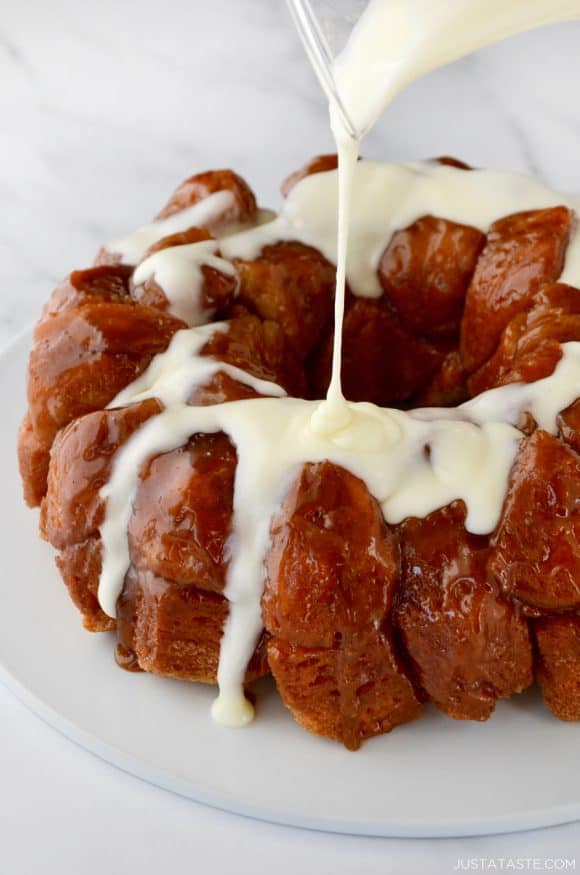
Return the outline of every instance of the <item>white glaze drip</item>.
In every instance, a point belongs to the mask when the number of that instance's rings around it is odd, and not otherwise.
[[[379,298],[382,292],[377,275],[378,262],[393,232],[429,214],[488,230],[494,219],[517,212],[565,204],[576,210],[578,200],[553,194],[536,182],[520,176],[486,172],[464,173],[451,168],[420,164],[397,168],[356,161],[356,145],[349,141],[335,113],[331,115],[341,161],[341,214],[337,224],[337,173],[323,173],[306,178],[293,189],[279,217],[259,227],[220,240],[223,257],[254,259],[264,246],[283,240],[298,240],[319,249],[337,268],[336,334],[333,379],[326,405],[289,398],[265,398],[201,408],[186,407],[187,366],[178,390],[152,366],[144,392],[160,397],[167,409],[142,427],[118,455],[110,482],[102,493],[108,504],[103,528],[104,571],[99,590],[100,603],[112,613],[128,567],[127,527],[141,463],[153,455],[181,446],[193,433],[225,431],[237,448],[231,557],[225,593],[231,604],[223,635],[218,676],[220,692],[213,709],[215,718],[232,726],[250,721],[253,709],[243,696],[243,676],[261,629],[260,602],[263,584],[263,559],[268,546],[270,522],[289,483],[305,462],[329,460],[358,475],[381,504],[386,520],[395,524],[408,516],[422,516],[461,497],[467,505],[467,530],[483,534],[493,531],[498,521],[521,434],[515,427],[524,411],[532,412],[540,425],[554,432],[557,414],[576,399],[580,385],[580,343],[565,344],[563,358],[552,376],[535,384],[504,387],[485,394],[454,411],[425,410],[407,413],[345,402],[340,387],[340,353],[345,275],[354,294]],[[334,70],[341,96],[359,134],[366,132],[390,98],[413,78],[485,43],[533,25],[580,14],[580,0],[442,0],[436,4],[428,0],[372,0]],[[169,230],[156,223],[112,245],[130,263],[138,263],[151,243],[172,232],[208,222],[182,214],[172,218],[179,227]],[[580,286],[580,239],[577,229],[570,244],[562,281]],[[349,186],[353,191],[350,220],[352,231],[347,254]],[[190,365],[196,380],[207,365]]]
[[[133,275],[134,284],[139,285],[153,279],[164,293],[168,301],[168,310],[191,327],[207,323],[215,311],[204,305],[203,294],[204,276],[201,267],[206,266],[232,277],[237,277],[234,264],[218,256],[219,244],[217,240],[207,240],[164,249],[154,253],[139,264]]]
[[[525,175],[498,171],[474,170],[468,174],[455,168],[421,161],[399,166],[363,160],[355,167],[351,202],[349,243],[346,267],[346,279],[355,296],[380,298],[382,291],[377,275],[379,261],[394,232],[410,225],[427,214],[472,226],[486,233],[497,218],[519,212],[562,205],[574,210],[580,210],[579,196],[554,192],[538,181]],[[292,189],[279,215],[250,229],[228,234],[225,228],[218,242],[224,263],[227,259],[255,259],[264,247],[285,240],[295,240],[317,248],[333,265],[338,263],[338,175],[335,170],[306,177]],[[166,223],[174,221],[178,231],[203,223],[200,216],[193,222],[191,213],[207,202],[203,201],[171,217],[151,224],[117,242],[108,244],[107,248],[122,255],[125,262],[131,264],[141,261],[149,246],[176,230],[168,230]],[[577,225],[569,246],[562,282],[580,286],[580,229]],[[188,246],[171,248],[174,253]]]
[[[357,136],[361,138],[367,133],[393,98],[407,85],[426,73],[492,43],[524,30],[558,21],[580,17],[580,0],[370,0],[354,29],[344,50],[335,61],[333,71],[337,91]],[[331,101],[333,95],[326,91]]]
[[[241,369],[198,354],[215,332],[227,333],[228,323],[215,323],[211,325],[178,331],[167,350],[154,358],[147,370],[112,401],[108,409],[116,408],[154,398],[160,399],[165,409],[163,413],[149,422],[153,429],[142,427],[117,454],[112,477],[99,493],[107,508],[105,518],[100,530],[103,546],[103,557],[98,596],[102,608],[109,616],[116,617],[116,603],[130,561],[127,532],[132,506],[138,485],[140,465],[153,455],[174,449],[187,441],[190,435],[184,435],[179,426],[185,410],[197,409],[186,407],[188,399],[195,388],[206,385],[217,372],[223,372],[261,394],[281,398],[286,394],[279,385],[256,378]],[[180,439],[177,444],[168,429],[169,422]]]
[[[108,242],[105,247],[108,252],[120,255],[123,262],[128,265],[136,265],[145,257],[149,248],[165,237],[188,230],[193,227],[209,228],[235,205],[234,195],[229,191],[224,190],[213,193],[206,198],[166,218],[155,221],[126,236]]]
[[[179,331],[174,335],[170,344],[165,352],[156,356],[143,374],[118,394],[110,404],[109,408],[121,407],[151,398],[159,398],[166,407],[186,403],[194,388],[205,386],[214,375],[219,372],[225,373],[235,380],[251,387],[259,394],[278,397],[283,397],[286,393],[279,385],[253,376],[240,368],[200,354],[206,343],[217,333],[228,333],[229,327],[228,322],[221,322]]]
[[[339,200],[338,207],[336,279],[334,310],[334,324],[341,328],[334,332],[331,377],[326,398],[313,413],[311,424],[313,430],[324,435],[329,435],[348,426],[352,417],[342,391],[341,378],[342,352],[342,328],[344,317],[346,282],[346,276],[353,181],[359,154],[359,143],[349,138],[336,136],[338,154],[338,188]]]
[[[455,410],[435,409],[408,412],[380,408],[368,403],[347,403],[351,416],[349,425],[330,436],[313,431],[310,420],[319,403],[290,398],[258,398],[205,407],[188,407],[185,402],[200,374],[189,382],[179,377],[177,390],[170,381],[171,368],[157,365],[132,395],[121,398],[122,403],[157,396],[165,406],[164,412],[145,423],[117,455],[111,479],[100,494],[108,501],[106,519],[101,529],[104,553],[99,599],[104,610],[112,616],[130,563],[127,530],[142,464],[151,457],[184,445],[192,434],[226,432],[236,447],[238,458],[235,481],[230,562],[225,593],[231,604],[219,673],[220,696],[215,711],[230,724],[251,714],[242,694],[244,672],[262,628],[260,606],[263,584],[263,560],[269,544],[270,522],[284,494],[304,463],[328,460],[360,477],[381,505],[386,521],[395,525],[410,516],[423,517],[459,498],[467,505],[466,529],[477,534],[488,534],[498,524],[509,475],[522,435],[516,427],[525,411],[532,412],[541,427],[555,433],[557,414],[576,399],[580,385],[580,343],[568,343],[563,346],[563,356],[552,376],[531,384],[516,384],[491,390]],[[183,331],[166,361],[184,361],[190,332]]]
[[[390,448],[388,457],[406,473],[406,490],[388,492],[388,472],[383,470],[380,487],[367,483],[391,522],[398,522],[407,515],[422,516],[456,498],[468,499],[468,524],[475,532],[491,531],[499,516],[519,435],[513,428],[521,409],[529,409],[553,431],[556,412],[563,409],[580,394],[580,377],[572,344],[560,366],[558,383],[538,384],[541,395],[528,387],[507,386],[473,400],[466,408],[445,412],[422,410],[408,414],[343,403],[341,393],[332,406],[295,401],[311,423],[302,429],[302,462],[330,458],[366,480],[356,461],[389,446],[386,434],[397,431],[402,421],[409,451],[404,460]],[[393,232],[428,213],[486,230],[496,219],[514,212],[564,204],[574,209],[580,201],[552,193],[541,184],[521,175],[484,171],[467,172],[428,163],[398,167],[362,161],[355,165],[347,271],[348,281],[357,292],[377,292],[376,265]],[[102,493],[108,504],[102,532],[105,558],[101,597],[104,609],[112,614],[128,561],[126,532],[141,459],[182,443],[195,431],[228,429],[228,423],[210,419],[220,408],[183,422],[178,407],[190,392],[190,385],[199,385],[227,366],[196,355],[215,326],[210,325],[177,335],[168,352],[154,360],[145,375],[114,399],[116,405],[151,396],[166,397],[173,414],[158,423],[159,435],[149,423],[120,451],[112,480]],[[258,521],[251,513],[245,485],[244,499],[233,520],[232,561],[225,595],[232,601],[223,637],[218,678],[221,692],[213,711],[215,718],[229,725],[244,725],[251,717],[251,706],[243,697],[243,674],[261,627],[259,608],[262,579],[261,562],[267,545],[270,516],[296,468],[280,473],[280,485]],[[255,257],[264,245],[283,239],[298,239],[321,250],[330,259],[336,258],[337,172],[333,171],[305,178],[291,191],[281,215],[268,224],[220,240],[220,250],[229,257]],[[256,434],[242,446],[243,437],[238,430],[231,435],[237,449],[240,468],[243,458],[248,466],[236,473],[236,494],[242,483],[263,478],[261,439]],[[239,417],[258,426],[264,416],[278,419],[295,439],[296,433],[279,400],[259,408],[255,402],[236,402]],[[255,571],[253,599],[237,599],[238,583],[230,584],[236,559]],[[568,253],[562,280],[580,286],[580,239],[576,228]],[[434,429],[430,463],[417,451],[412,422]],[[269,428],[270,450],[277,454],[280,444],[275,430]],[[237,529],[256,532],[254,540],[239,537]],[[541,408],[551,405],[558,400],[549,417]],[[259,473],[247,460],[260,459]],[[487,496],[487,511],[483,511],[482,489]],[[311,450],[314,445],[325,447],[324,453]],[[469,495],[464,494],[465,482],[470,482]],[[468,410],[473,422],[463,422]],[[163,385],[157,378],[163,372]]]
[[[580,209],[580,197],[553,192],[540,182],[521,174],[484,170],[466,172],[455,168],[426,162],[396,165],[363,160],[357,163],[354,172],[346,278],[354,295],[379,298],[383,293],[376,273],[379,261],[394,232],[407,227],[423,216],[430,215],[475,227],[485,233],[496,220],[514,213],[563,205],[575,210]],[[338,175],[336,171],[311,175],[300,181],[290,193],[279,216],[273,222],[220,240],[220,249],[224,257],[252,259],[259,255],[263,247],[284,240],[297,240],[320,250],[331,263],[337,264],[338,217]],[[562,281],[580,286],[580,229],[576,226]]]

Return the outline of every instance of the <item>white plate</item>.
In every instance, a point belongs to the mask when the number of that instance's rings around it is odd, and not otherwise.
[[[123,769],[169,790],[223,809],[284,824],[367,835],[420,837],[483,834],[539,827],[580,819],[580,725],[560,723],[548,714],[534,692],[502,705],[487,725],[452,721],[431,710],[418,722],[366,743],[358,753],[349,753],[336,744],[314,737],[297,726],[282,706],[268,681],[258,685],[258,719],[246,730],[229,730],[216,726],[208,715],[213,689],[119,670],[113,661],[114,636],[85,633],[55,569],[50,548],[36,537],[37,516],[23,506],[15,461],[16,431],[23,407],[26,358],[30,337],[25,335],[0,356],[0,393],[3,421],[0,437],[0,527],[4,570],[0,582],[0,677],[38,715],[84,747]]]

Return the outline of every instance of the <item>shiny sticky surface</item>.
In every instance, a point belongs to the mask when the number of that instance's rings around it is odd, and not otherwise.
[[[500,703],[494,719],[486,724],[450,721],[430,707],[422,719],[388,736],[370,741],[355,755],[348,756],[340,746],[306,733],[291,720],[268,681],[257,688],[259,719],[243,732],[230,732],[215,725],[207,715],[215,692],[202,685],[189,685],[146,674],[137,677],[119,670],[112,657],[112,642],[109,635],[87,636],[51,562],[51,551],[35,535],[35,521],[20,499],[20,485],[12,458],[14,441],[23,407],[25,365],[30,341],[29,335],[0,358],[0,389],[8,403],[0,443],[4,489],[0,503],[2,530],[11,534],[3,542],[6,573],[0,583],[3,610],[0,614],[0,676],[37,714],[72,740],[126,771],[185,796],[227,810],[280,823],[365,835],[433,836],[485,834],[545,826],[580,818],[578,728],[553,720],[535,694],[525,694],[515,709],[512,703]],[[36,627],[37,648],[21,647],[33,621]],[[87,677],[101,679],[97,690],[87,696]],[[441,774],[448,776],[449,792],[442,792]],[[264,772],[276,775],[276,781],[263,781]]]

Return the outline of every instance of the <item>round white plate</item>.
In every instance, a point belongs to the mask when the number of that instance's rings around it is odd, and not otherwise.
[[[351,753],[298,727],[282,706],[269,681],[258,684],[258,712],[256,722],[245,730],[229,730],[213,724],[209,711],[214,689],[120,670],[113,661],[114,636],[85,633],[55,569],[50,548],[36,537],[37,515],[23,506],[15,457],[16,432],[24,404],[24,376],[30,336],[26,334],[0,356],[0,392],[3,420],[0,436],[0,532],[4,570],[0,580],[0,678],[38,715],[84,747],[130,773],[190,798],[237,813],[286,824],[326,830],[380,836],[454,836],[513,831],[580,819],[580,725],[560,723],[549,715],[534,692],[500,705],[488,724],[454,722],[431,710],[419,721],[366,743],[359,752]]]

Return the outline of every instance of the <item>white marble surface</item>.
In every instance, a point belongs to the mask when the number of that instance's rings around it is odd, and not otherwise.
[[[88,264],[100,242],[148,220],[181,178],[202,168],[231,165],[249,178],[264,204],[276,206],[280,178],[311,155],[331,148],[324,102],[289,21],[283,0],[164,0],[105,0],[91,5],[68,0],[3,0],[0,9],[0,343],[6,342],[34,318],[53,285],[70,269]],[[580,855],[580,827],[574,826],[524,836],[456,843],[382,842],[302,834],[210,812],[136,782],[79,751],[27,714],[6,692],[0,692],[0,872],[38,872],[111,871],[126,857],[125,871],[234,871],[264,871],[278,864],[278,872],[295,871],[306,858],[312,871],[451,872],[457,856]],[[365,147],[366,155],[399,160],[451,152],[477,165],[534,172],[556,187],[580,191],[580,106],[578,99],[580,23],[557,26],[518,37],[425,78],[396,100]],[[163,870],[161,858],[173,862]]]
[[[277,205],[279,179],[314,153],[331,149],[324,101],[291,26],[283,0],[167,0],[163,1],[104,0],[90,7],[74,0],[3,0],[0,18],[0,251],[3,293],[0,302],[0,343],[33,319],[52,285],[71,268],[88,264],[100,242],[146,221],[182,177],[206,167],[230,165],[245,174],[265,204]],[[452,152],[478,165],[535,172],[556,187],[580,190],[580,110],[578,100],[580,22],[526,34],[486,50],[418,82],[396,100],[365,147],[366,155],[401,160]]]

